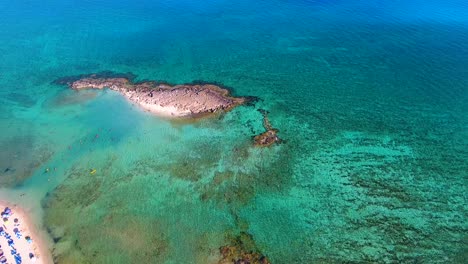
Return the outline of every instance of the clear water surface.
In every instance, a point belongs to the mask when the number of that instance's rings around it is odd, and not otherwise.
[[[465,1],[316,0],[226,1],[108,1],[37,0],[23,1],[0,1],[0,197],[33,208],[38,220],[53,239],[53,252],[56,263],[218,263],[220,245],[236,245],[264,254],[274,263],[461,263],[468,259],[467,189],[468,172],[468,6]],[[258,96],[261,100],[254,106],[242,106],[220,117],[185,125],[163,120],[141,111],[111,91],[73,91],[53,83],[57,78],[104,71],[135,74],[138,80],[148,79],[179,83],[201,80],[220,83],[231,88],[235,95]],[[264,108],[285,142],[269,148],[259,149],[252,146],[252,137],[263,130],[259,110]]]

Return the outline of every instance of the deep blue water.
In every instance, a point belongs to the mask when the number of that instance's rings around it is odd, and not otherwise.
[[[0,1],[0,198],[43,210],[43,226],[56,241],[51,248],[57,263],[219,263],[219,246],[232,245],[265,255],[273,263],[464,263],[468,257],[467,223],[468,141],[468,4],[464,1],[222,1]],[[143,113],[112,92],[74,92],[53,83],[57,78],[104,71],[135,74],[137,79],[163,80],[172,83],[185,83],[197,80],[220,83],[231,88],[235,95],[257,96],[261,100],[254,106],[240,107],[219,118],[203,120],[193,124],[178,124]],[[270,120],[285,142],[266,149],[253,148],[251,136],[262,131],[261,116],[257,109],[268,109]],[[56,168],[52,174],[44,174],[45,168]],[[88,173],[92,167],[99,172],[93,176]]]

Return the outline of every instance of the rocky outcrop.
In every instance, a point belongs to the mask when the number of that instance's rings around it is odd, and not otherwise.
[[[216,85],[210,84],[178,85],[173,86],[149,81],[145,82],[135,83],[126,78],[121,77],[109,78],[103,78],[91,75],[90,76],[67,82],[70,88],[77,90],[88,89],[103,89],[107,88],[119,92],[131,101],[139,105],[143,108],[157,115],[168,117],[192,117],[224,111],[227,111],[246,102],[246,98],[230,96],[228,90]]]
[[[238,247],[232,246],[224,246],[220,248],[220,251],[222,258],[217,264],[270,264],[268,258],[256,252],[246,252]]]
[[[265,110],[261,109],[259,109],[263,116],[263,125],[266,131],[254,137],[254,145],[260,147],[266,147],[278,142],[281,142],[281,139],[277,136],[278,130],[278,129],[273,128],[269,120],[267,114],[269,113]]]
[[[252,235],[246,232],[242,231],[236,235],[228,235],[227,238],[228,244],[219,248],[219,252],[221,256],[220,261],[219,259],[218,264],[271,264],[267,257],[260,253],[260,251],[256,244],[254,239]]]
[[[159,116],[171,118],[186,117],[191,118],[229,111],[240,104],[253,105],[259,99],[255,97],[234,97],[230,95],[229,90],[214,84],[194,84],[172,85],[153,81],[135,82],[132,81],[135,76],[130,74],[123,75],[107,72],[101,74],[83,75],[76,77],[65,77],[54,82],[57,84],[65,84],[74,90],[93,89],[109,89],[118,92],[134,103],[138,105],[142,108]],[[278,130],[273,128],[268,118],[266,110],[259,109],[263,116],[263,125],[266,131],[258,135],[254,136],[254,146],[259,147],[267,147],[282,141],[277,135]]]

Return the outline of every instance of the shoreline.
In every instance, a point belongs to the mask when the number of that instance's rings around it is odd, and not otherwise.
[[[52,255],[47,240],[45,231],[41,232],[40,228],[29,213],[26,208],[21,207],[15,203],[4,200],[0,200],[0,211],[4,211],[7,206],[13,212],[6,225],[2,218],[2,226],[11,236],[15,243],[16,251],[21,255],[23,263],[29,263],[46,264],[53,263]],[[4,254],[8,261],[8,263],[15,263],[6,239],[4,236],[0,236],[0,243],[4,252]],[[18,228],[22,236],[19,240],[13,232],[13,228]],[[30,260],[29,253],[33,253],[36,258],[34,262]],[[14,227],[14,218],[18,219],[19,226]],[[26,236],[29,236],[32,240],[31,244],[26,241]]]

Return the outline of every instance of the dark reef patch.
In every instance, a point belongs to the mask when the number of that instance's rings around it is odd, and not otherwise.
[[[42,205],[45,209],[45,224],[55,243],[54,251],[53,251],[55,263],[102,263],[111,260],[118,263],[123,261],[129,263],[150,263],[155,261],[159,262],[163,260],[169,246],[166,235],[157,219],[147,217],[140,215],[129,218],[131,208],[127,207],[121,200],[106,202],[110,193],[117,187],[115,182],[106,182],[106,178],[111,173],[112,165],[112,160],[98,173],[91,175],[80,167],[72,168],[65,182],[57,187],[42,200]],[[128,175],[124,174],[119,179],[126,181]],[[98,222],[102,224],[89,224]]]
[[[16,136],[1,142],[0,143],[0,149],[5,150],[0,152],[0,187],[17,187],[24,183],[28,178],[32,176],[36,169],[46,162],[52,157],[53,153],[54,152],[47,147],[42,145],[37,146],[34,136]]]
[[[222,258],[217,264],[237,264],[241,263],[258,264],[270,264],[268,258],[260,253],[251,235],[245,232],[241,232],[236,236],[230,236],[226,239],[231,243],[228,245],[226,245],[219,248]]]
[[[29,95],[18,92],[11,92],[13,93],[9,93],[3,98],[10,101],[11,101],[20,105],[24,107],[31,107],[35,105],[37,101],[37,100],[30,96]]]

